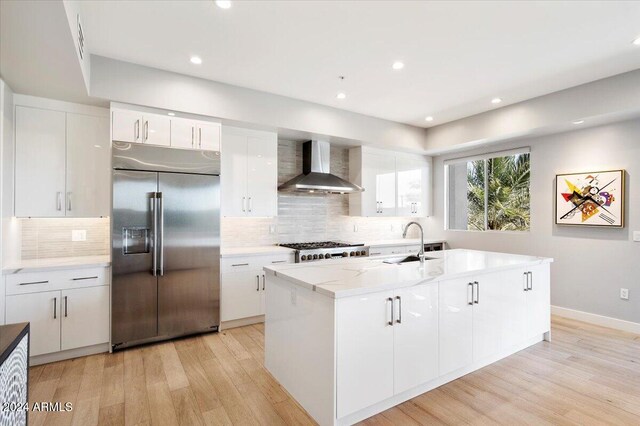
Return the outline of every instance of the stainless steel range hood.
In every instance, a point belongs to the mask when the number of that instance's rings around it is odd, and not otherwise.
[[[310,193],[317,192],[345,194],[359,192],[363,192],[362,188],[330,173],[330,144],[325,141],[313,140],[303,143],[303,173],[279,186],[278,190],[285,192],[306,192]]]

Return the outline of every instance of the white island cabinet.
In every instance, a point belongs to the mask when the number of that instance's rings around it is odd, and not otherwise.
[[[266,265],[265,366],[271,373],[320,425],[348,425],[362,420],[550,337],[550,258],[545,258],[467,250],[448,250],[432,254],[436,259],[421,263],[390,264],[381,259],[346,259],[313,264]]]

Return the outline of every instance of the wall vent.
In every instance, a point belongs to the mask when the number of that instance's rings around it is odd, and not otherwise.
[[[78,43],[78,47],[79,55],[82,61],[84,58],[84,37],[82,25],[80,20],[80,16],[78,13],[77,17]]]

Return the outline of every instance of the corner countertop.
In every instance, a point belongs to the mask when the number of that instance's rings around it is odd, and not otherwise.
[[[111,263],[109,254],[108,255],[92,256],[68,257],[50,258],[22,260],[8,265],[2,269],[2,274],[7,275],[19,273],[36,272],[81,268],[102,267],[108,267]]]
[[[267,246],[240,247],[230,248],[221,247],[221,257],[223,258],[227,257],[248,256],[260,255],[281,254],[293,254],[294,250],[289,248],[277,246],[278,245],[271,245]]]
[[[456,278],[481,273],[486,273],[506,269],[536,265],[554,262],[551,258],[461,249],[455,249],[436,252],[429,252],[427,256],[435,259],[426,261],[422,266],[419,262],[400,264],[386,264],[383,259],[352,258],[325,261],[321,263],[269,265],[264,268],[269,273],[332,298],[340,298],[411,286],[432,281]]]

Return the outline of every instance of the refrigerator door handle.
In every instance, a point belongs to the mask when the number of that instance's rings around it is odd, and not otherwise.
[[[160,230],[159,234],[160,238],[159,249],[159,261],[158,259],[160,271],[159,270],[160,276],[164,276],[164,209],[163,205],[162,192],[158,192],[157,194],[159,209],[159,226]]]
[[[152,245],[153,243],[152,252],[152,270],[153,276],[157,276],[157,248],[158,244],[157,225],[157,202],[156,193],[152,193],[150,199],[150,206],[152,214],[152,230],[151,230],[153,237]]]

